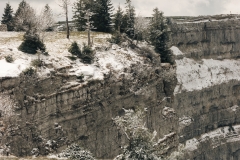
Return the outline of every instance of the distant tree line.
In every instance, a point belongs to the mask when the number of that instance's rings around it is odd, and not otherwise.
[[[116,44],[121,42],[121,34],[124,33],[131,39],[137,40],[137,44],[141,40],[145,40],[154,46],[156,51],[161,55],[161,62],[169,62],[169,33],[168,28],[167,21],[162,12],[156,7],[153,11],[153,16],[148,20],[140,15],[136,16],[136,12],[131,0],[126,0],[125,5],[125,9],[121,8],[120,5],[116,8],[115,13],[113,13],[114,9],[111,0],[76,0],[73,4],[73,20],[78,31],[88,31],[88,45],[91,45],[90,38],[90,32],[93,31],[112,33],[116,36],[115,39]],[[48,4],[44,8],[40,15],[36,15],[35,10],[24,0],[22,0],[19,5],[15,13],[13,13],[13,10],[9,3],[7,3],[4,12],[1,23],[7,25],[8,31],[25,31],[29,33],[36,34],[36,32],[40,39],[43,43],[45,31],[49,31],[53,30],[54,22],[54,17],[51,9]],[[67,34],[67,38],[69,38],[70,34],[68,22],[69,8],[71,4],[69,0],[58,0],[60,6],[63,10],[66,18]]]

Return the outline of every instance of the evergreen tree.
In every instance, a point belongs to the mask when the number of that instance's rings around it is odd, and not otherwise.
[[[123,22],[124,13],[121,8],[119,4],[117,11],[114,15],[113,21],[114,25],[114,29],[120,33],[121,31],[121,29]]]
[[[135,18],[135,10],[134,6],[132,6],[131,0],[126,0],[126,22],[127,22],[126,26],[127,24],[126,28],[126,32],[129,37],[133,38],[134,34],[134,30]]]
[[[85,5],[84,0],[78,0],[78,1],[74,3],[73,10],[73,21],[74,21],[78,31],[83,31],[85,30],[83,26],[85,25],[86,21],[87,20],[83,19],[85,12],[84,13],[85,7]]]
[[[53,26],[55,22],[52,10],[48,4],[46,4],[44,8],[42,10],[39,16],[37,16],[36,26],[37,32],[39,35],[42,42],[43,42],[46,36],[46,32],[49,31],[53,31]]]
[[[159,11],[158,7],[153,10],[153,17],[150,22],[149,32],[149,39],[151,43],[155,48],[156,52],[160,54],[161,56],[161,61],[164,62],[169,62],[170,51],[169,50],[169,38],[168,25],[167,25],[165,17],[163,16],[163,12]]]
[[[36,29],[30,29],[32,30],[28,30],[24,35],[24,39],[20,46],[18,48],[20,51],[31,54],[36,54],[38,49],[39,50],[42,52],[45,52],[46,49],[44,44],[40,39],[38,34],[37,33]]]
[[[96,2],[93,10],[94,14],[92,18],[92,19],[94,23],[94,27],[96,27],[96,31],[106,32],[110,32],[112,28],[111,24],[112,22],[112,15],[113,7],[111,1],[112,0],[97,0]]]
[[[53,30],[53,26],[55,22],[53,12],[49,5],[47,4],[46,4],[42,12],[40,18],[41,18],[40,22],[41,21],[43,28],[43,30],[47,31],[51,31]]]
[[[8,2],[6,5],[6,9],[5,7],[4,12],[1,23],[4,24],[8,25],[7,26],[8,31],[12,31],[13,29],[12,21],[13,19],[12,13],[13,15],[13,10]]]
[[[36,19],[35,12],[25,0],[22,0],[20,3],[18,8],[15,14],[14,21],[14,30],[19,31],[26,31],[32,28],[36,27]]]

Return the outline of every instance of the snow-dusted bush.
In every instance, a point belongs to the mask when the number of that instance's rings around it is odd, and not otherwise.
[[[88,64],[92,63],[94,57],[93,56],[94,51],[93,50],[91,47],[85,44],[83,44],[82,54],[80,55],[80,59],[81,58],[83,63],[88,63]]]
[[[117,33],[114,33],[110,39],[108,39],[108,42],[118,44],[120,44],[122,41],[123,40],[121,34],[119,32],[115,32]]]
[[[18,48],[20,51],[27,53],[32,54],[38,53],[37,52],[38,49],[43,52],[45,52],[46,49],[44,44],[43,43],[40,39],[38,34],[37,34],[35,30],[28,30],[24,35],[24,39],[22,43]]]
[[[78,145],[77,144],[73,144],[69,146],[66,150],[62,151],[63,152],[59,154],[60,159],[61,158],[65,158],[64,157],[69,159],[72,160],[95,160],[95,159],[90,151],[86,150],[85,150]]]
[[[81,55],[81,51],[76,41],[74,41],[71,45],[68,50],[68,52],[72,53],[73,55],[80,56]]]
[[[5,59],[8,63],[12,63],[13,61],[13,57],[10,55],[6,56],[5,55]]]
[[[140,160],[138,159],[145,160],[160,160],[161,158],[156,155],[155,152],[156,150],[154,146],[157,142],[155,141],[156,131],[152,133],[147,130],[149,129],[145,127],[144,118],[144,113],[145,109],[138,109],[135,111],[131,109],[125,110],[127,109],[124,109],[125,113],[125,115],[120,117],[118,115],[117,117],[113,119],[118,128],[125,134],[127,139],[128,139],[128,145],[123,147],[123,153],[116,157],[115,160],[130,160],[128,159],[135,160]]]
[[[39,67],[43,66],[43,61],[40,59],[36,59],[31,61],[31,65],[35,67]]]
[[[36,70],[31,67],[28,67],[30,68],[25,68],[27,69],[23,70],[22,74],[23,73],[24,75],[31,76],[36,73]]]
[[[141,47],[139,51],[140,53],[140,54],[149,59],[152,61],[156,59],[157,57],[159,61],[159,56],[154,50],[149,47],[145,46],[144,46],[142,47]]]

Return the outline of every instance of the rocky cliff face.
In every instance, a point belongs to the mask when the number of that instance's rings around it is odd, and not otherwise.
[[[236,20],[211,22],[178,24],[172,26],[172,43],[175,47],[171,48],[176,58],[176,66],[171,66],[167,64],[159,64],[146,61],[125,68],[123,73],[118,77],[113,71],[105,75],[103,80],[92,80],[87,83],[80,80],[76,76],[67,74],[68,68],[58,71],[44,78],[22,76],[15,78],[1,78],[0,83],[1,91],[0,98],[3,99],[0,104],[2,110],[0,127],[2,144],[10,147],[12,153],[19,156],[29,155],[33,148],[37,148],[41,154],[60,151],[73,142],[77,142],[89,149],[97,158],[112,158],[120,153],[121,148],[126,142],[125,138],[113,124],[112,118],[123,114],[122,108],[134,108],[138,106],[148,107],[146,122],[147,126],[151,131],[156,130],[158,133],[157,137],[162,139],[161,147],[163,156],[170,156],[170,159],[196,159],[200,160],[213,159],[239,159],[240,127],[240,63],[238,59],[240,55],[240,22]],[[11,106],[10,110],[5,110],[6,106]]]
[[[239,34],[240,30],[240,21],[237,19],[235,20],[214,21],[210,22],[194,23],[174,24],[171,29],[172,31],[172,44],[177,47],[182,51],[187,54],[184,56],[197,59],[208,58],[220,59],[229,58],[239,58],[240,42],[240,38]]]
[[[181,154],[171,159],[196,159],[200,160],[209,159],[239,159],[239,135],[240,133],[238,129],[239,121],[240,90],[239,86],[240,82],[239,75],[240,70],[239,65],[240,46],[239,41],[239,20],[232,20],[230,21],[222,21],[199,23],[194,23],[180,24],[173,27],[172,43],[179,48],[171,47],[176,54],[177,74],[178,83],[175,89],[174,104],[174,108],[179,118],[179,143],[184,145],[180,147]]]
[[[172,132],[171,136],[167,137],[163,142],[171,140],[170,147],[162,146],[166,149],[164,154],[171,150],[176,150],[176,143],[178,139],[176,135],[177,131],[177,118],[173,113],[169,113],[167,106],[171,106],[171,101],[162,101],[164,97],[173,97],[173,92],[176,84],[175,69],[171,67],[167,69],[163,69],[159,66],[139,64],[126,69],[124,74],[117,78],[114,74],[106,75],[103,81],[96,80],[91,81],[86,84],[72,83],[77,81],[76,77],[66,75],[60,73],[45,79],[40,79],[37,77],[22,77],[14,79],[1,79],[1,89],[8,90],[17,103],[13,109],[15,114],[3,122],[8,125],[6,133],[2,137],[2,143],[11,145],[11,152],[19,156],[28,155],[33,148],[38,148],[41,154],[45,154],[54,150],[59,151],[68,145],[74,142],[79,143],[84,147],[90,149],[95,156],[101,158],[112,158],[118,154],[125,142],[125,136],[120,134],[114,125],[112,119],[117,116],[123,114],[122,108],[134,108],[138,106],[144,106],[148,108],[147,124],[150,129],[158,131],[159,138]],[[163,115],[164,108],[166,110]]]

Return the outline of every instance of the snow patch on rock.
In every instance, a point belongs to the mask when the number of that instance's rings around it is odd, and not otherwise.
[[[30,62],[29,60],[22,59],[18,59],[11,63],[6,62],[6,61],[7,60],[4,59],[0,60],[0,77],[16,77],[24,70],[29,66]]]
[[[196,61],[192,59],[184,57],[184,58],[176,60],[176,64],[177,68],[176,72],[177,74],[178,83],[174,91],[174,94],[180,93],[183,91],[189,91],[200,90],[211,86],[229,82],[229,81],[234,80],[240,80],[240,60],[227,59],[220,61],[222,60],[207,59],[203,59],[200,61]],[[180,54],[179,50],[174,47],[172,47],[172,50],[176,56]]]

